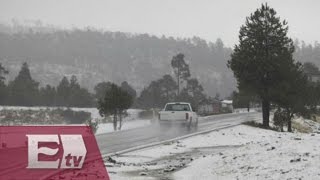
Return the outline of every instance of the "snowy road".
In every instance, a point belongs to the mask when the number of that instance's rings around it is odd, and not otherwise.
[[[261,113],[238,113],[236,114],[228,114],[212,116],[200,118],[198,128],[189,130],[184,127],[172,127],[164,131],[159,129],[157,125],[152,125],[139,128],[132,129],[110,133],[95,135],[102,155],[116,152],[128,149],[134,147],[156,142],[158,142],[198,132],[214,129],[219,129],[236,125],[243,123],[241,122],[256,120],[260,118],[261,120]],[[41,172],[33,174],[35,177],[39,177],[43,175]],[[14,171],[16,169],[22,167],[18,167],[11,169],[9,166],[8,172]]]
[[[192,133],[204,131],[212,129],[218,129],[240,124],[243,122],[248,121],[256,120],[261,118],[261,113],[238,113],[236,114],[227,114],[211,116],[200,118],[198,128],[189,130],[184,127],[170,127],[164,131],[163,129],[160,129],[155,125],[123,131],[116,132],[97,135],[96,138],[102,155],[116,152],[128,149],[134,147],[143,145],[162,141],[167,140],[181,136],[187,135]]]

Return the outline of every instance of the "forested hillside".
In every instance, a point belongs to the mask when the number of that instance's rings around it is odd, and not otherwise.
[[[80,84],[92,90],[97,83],[104,81],[111,81],[117,83],[124,81],[129,82],[139,92],[153,80],[155,80],[166,74],[173,74],[170,64],[171,58],[178,53],[183,53],[193,75],[198,78],[208,95],[213,96],[218,93],[222,96],[228,96],[235,89],[236,85],[231,71],[227,68],[226,64],[232,50],[228,47],[225,47],[222,40],[218,39],[214,42],[208,42],[200,38],[195,37],[188,39],[180,39],[169,37],[158,37],[146,34],[131,34],[119,32],[104,32],[90,29],[82,30],[72,30],[72,31],[53,29],[46,31],[40,31],[33,29],[24,29],[19,31],[11,32],[7,29],[0,33],[0,60],[5,68],[9,70],[7,80],[12,80],[17,74],[23,62],[27,62],[29,66],[34,79],[40,82],[40,86],[47,84],[57,85],[63,76],[71,77],[73,75],[77,76]],[[319,44],[312,46],[302,44],[297,50],[296,57],[303,61],[310,61],[320,65],[319,58],[320,51]],[[1,30],[5,29],[3,25]]]
[[[164,36],[160,38],[146,34],[135,35],[118,32],[103,32],[87,29],[89,30],[79,30],[67,31],[57,30],[49,32],[41,32],[30,30],[17,33],[12,33],[4,32],[0,34],[0,57],[3,64],[9,71],[8,79],[11,80],[15,77],[21,66],[21,63],[26,61],[29,65],[34,78],[39,81],[42,85],[46,83],[56,85],[60,81],[63,75],[69,76],[74,75],[78,77],[80,84],[91,89],[99,82],[104,81],[109,81],[118,82],[127,81],[135,87],[139,92],[153,80],[157,79],[168,73],[172,75],[170,63],[172,56],[180,52],[186,54],[186,61],[190,64],[191,72],[199,78],[208,93],[213,96],[218,92],[223,94],[229,92],[234,88],[234,84],[231,72],[225,66],[231,52],[231,48],[225,48],[222,41],[218,40],[214,43],[209,43],[202,39],[195,37],[191,39],[176,39]]]

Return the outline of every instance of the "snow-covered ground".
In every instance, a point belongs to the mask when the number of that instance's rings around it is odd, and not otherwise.
[[[127,110],[128,116],[123,119],[123,123],[121,131],[122,130],[126,130],[141,127],[150,125],[152,120],[145,120],[139,119],[138,114],[143,110],[137,109],[129,109]],[[42,107],[44,106],[34,107],[14,106],[0,106],[0,112],[2,109],[15,110],[30,110],[51,109],[56,109],[59,107]],[[83,111],[91,113],[91,118],[94,120],[100,120],[102,119],[97,108],[70,108],[74,111]],[[113,124],[111,123],[100,123],[97,130],[96,134],[99,134],[113,132]],[[83,124],[71,124],[74,125],[85,125]],[[64,124],[54,124],[57,125],[66,125]],[[67,108],[63,107],[61,108],[65,109]]]
[[[0,110],[4,109],[13,110],[33,110],[56,109],[58,108],[67,109],[66,107],[55,107],[37,106],[32,107],[20,106],[0,106]],[[72,110],[77,111],[81,111],[90,112],[91,114],[91,118],[96,119],[100,119],[101,117],[97,108],[71,108]],[[135,110],[127,110],[130,112],[135,112]]]
[[[296,132],[294,133],[284,133],[252,127],[244,125],[241,125],[233,128],[226,129],[192,137],[182,140],[132,152],[111,157],[106,163],[109,174],[112,179],[179,179],[223,179],[294,179],[320,179],[320,134],[319,129],[315,129],[316,132],[305,134]]]
[[[55,107],[37,106],[32,107],[20,106],[0,106],[0,110],[5,109],[11,110],[9,109],[16,110],[32,110],[49,109],[56,109],[58,108],[67,109],[67,107]],[[91,114],[91,118],[94,119],[100,119],[101,117],[97,108],[76,108],[72,107],[71,109],[75,111],[81,111],[90,112]],[[129,109],[127,110],[128,114],[132,115],[132,117],[137,117],[139,112],[143,111],[139,109]]]

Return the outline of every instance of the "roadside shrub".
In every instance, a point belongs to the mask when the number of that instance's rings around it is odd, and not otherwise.
[[[72,111],[72,110],[68,108],[68,109],[63,111],[62,114],[63,117],[67,123],[74,124],[80,124],[84,123],[89,120],[90,120],[91,116],[91,113],[82,111]]]
[[[78,111],[74,111],[70,109],[64,110],[60,108],[56,109],[51,109],[47,108],[47,109],[32,110],[28,109],[27,110],[21,109],[4,109],[0,110],[0,124],[3,125],[7,125],[30,124],[61,124],[65,123],[78,124],[82,124],[84,123],[91,118],[91,114],[90,112]]]
[[[320,123],[320,115],[315,115],[315,122],[316,122]]]
[[[94,134],[95,134],[98,128],[99,123],[98,122],[97,120],[93,121],[90,119],[86,121],[86,125],[88,125],[91,129]]]
[[[320,123],[320,116],[319,113],[318,115],[316,111],[315,113],[311,113],[307,116],[301,116],[306,119],[311,119],[312,121]]]
[[[246,121],[248,122],[243,122],[242,124],[254,127],[258,127],[262,126],[262,124],[255,121]]]
[[[293,121],[292,124],[292,128],[301,133],[310,133],[312,132],[312,128],[308,126],[305,124],[300,123],[295,121]]]
[[[278,131],[278,128],[272,127],[271,126],[267,128],[264,127],[262,123],[259,123],[255,121],[246,121],[248,122],[244,122],[241,124],[247,125],[253,127],[255,127],[265,129],[276,131]]]
[[[286,112],[285,112],[279,108],[280,109],[278,109],[274,112],[274,116],[273,118],[274,124],[278,129],[278,130],[282,132],[284,131],[283,128],[288,122],[288,121],[287,117]]]

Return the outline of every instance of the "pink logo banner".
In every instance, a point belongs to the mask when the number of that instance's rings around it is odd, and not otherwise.
[[[52,180],[59,179],[71,179],[75,180],[79,179],[93,180],[97,179],[110,180],[107,172],[94,135],[89,126],[0,126],[0,179],[29,180],[43,180],[48,179]]]

